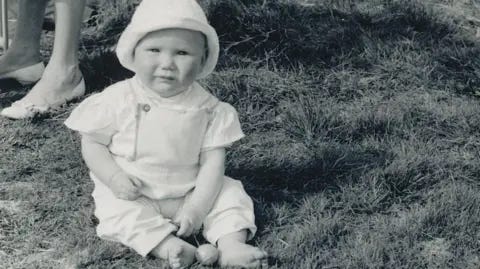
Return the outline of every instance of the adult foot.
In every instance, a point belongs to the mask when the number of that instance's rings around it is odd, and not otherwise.
[[[20,100],[15,102],[9,107],[6,108],[1,111],[1,115],[13,119],[21,119],[33,117],[34,115],[44,113],[56,108],[77,97],[84,95],[85,91],[85,84],[83,80],[82,75],[77,65],[62,70],[52,71],[52,68],[46,69],[41,79],[30,91],[27,95]]]
[[[10,72],[18,70],[23,68],[28,67],[41,62],[41,58],[39,52],[33,51],[28,49],[24,50],[15,49],[14,47],[10,48],[4,55],[0,57],[0,76]],[[40,77],[37,78],[40,79]]]
[[[220,254],[219,261],[220,266],[225,267],[257,268],[264,267],[267,263],[267,253],[256,247],[254,247],[245,243],[237,242],[231,242],[231,243],[219,245],[219,250]]]
[[[41,105],[58,106],[63,104],[77,96],[72,96],[74,90],[81,82],[83,77],[78,65],[65,68],[51,68],[48,65],[41,79],[37,83],[22,100],[28,100],[31,104]],[[79,93],[74,94],[79,96]]]
[[[43,62],[39,62],[39,63],[16,69],[16,70],[0,74],[0,79],[14,79],[18,81],[20,83],[24,85],[31,84],[36,82],[41,79],[42,76],[45,68]]]

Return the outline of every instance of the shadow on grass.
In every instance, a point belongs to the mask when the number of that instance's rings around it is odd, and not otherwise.
[[[114,52],[110,51],[105,51],[95,52],[95,51],[84,55],[83,58],[81,68],[85,78],[88,83],[87,88],[89,92],[93,92],[100,91],[112,84],[116,82],[132,76],[133,73],[121,66]]]
[[[2,79],[4,80],[0,80],[0,109],[8,106],[12,103],[22,98],[27,92],[30,87],[31,86],[23,86],[14,80],[12,79]]]
[[[397,49],[406,50],[400,54],[420,53],[429,60],[421,63],[427,69],[431,69],[432,77],[450,85],[452,91],[469,94],[474,93],[478,82],[480,49],[473,38],[466,38],[461,29],[452,19],[435,12],[421,3],[414,1],[385,1],[377,7],[375,12],[365,12],[354,6],[348,9],[335,9],[326,4],[302,5],[295,2],[267,1],[211,1],[205,4],[211,24],[216,28],[222,42],[223,54],[219,64],[219,68],[228,68],[235,65],[240,66],[247,64],[280,66],[290,68],[300,65],[313,66],[317,69],[343,68],[347,66],[362,71],[370,71],[376,67],[385,55],[392,55]],[[403,48],[405,42],[409,42],[409,47]],[[393,62],[392,66],[399,66]]]
[[[457,93],[474,95],[478,96],[480,93],[478,89],[480,84],[480,46],[470,47],[465,47],[464,44],[459,44],[453,42],[447,44],[435,52],[433,56],[435,60],[439,65],[433,74],[434,77],[439,80],[447,80],[446,87],[452,88]]]
[[[415,38],[415,42],[419,42],[433,49],[434,45],[431,41],[440,40],[457,31],[453,26],[437,19],[427,11],[425,7],[413,1],[406,3],[389,3],[382,11],[375,14],[362,13],[358,9],[342,10],[334,9],[320,4],[307,6],[293,2],[265,1],[214,1],[207,6],[210,21],[220,36],[226,52],[264,60],[266,56],[271,55],[277,64],[288,65],[292,63],[312,64],[317,65],[322,64],[326,67],[336,66],[342,63],[335,60],[341,55],[355,55],[361,53],[370,45],[366,39],[373,41],[400,41],[405,38]]]
[[[211,23],[218,33],[222,43],[224,54],[236,54],[262,61],[270,59],[277,64],[288,66],[297,63],[332,66],[336,64],[332,62],[335,55],[351,53],[359,42],[359,25],[353,21],[351,15],[337,10],[331,10],[316,6],[306,7],[291,3],[281,3],[274,1],[267,1],[265,6],[262,1],[214,1],[207,6],[208,15]],[[220,67],[229,67],[229,62],[220,62]]]
[[[323,143],[316,143],[308,145],[296,143],[286,143],[282,145],[280,141],[273,149],[273,145],[267,145],[256,152],[241,149],[230,156],[235,159],[228,164],[228,175],[242,180],[255,195],[267,201],[292,201],[302,196],[328,189],[337,189],[339,185],[356,181],[367,170],[383,166],[389,157],[387,151],[379,149],[366,148],[345,144],[327,142]],[[263,156],[254,156],[259,153]]]

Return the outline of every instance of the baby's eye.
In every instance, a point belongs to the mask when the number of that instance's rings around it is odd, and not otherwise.
[[[151,48],[147,50],[150,52],[156,53],[160,52],[160,50],[156,48]]]
[[[189,53],[187,51],[181,50],[176,53],[179,55],[188,55]]]

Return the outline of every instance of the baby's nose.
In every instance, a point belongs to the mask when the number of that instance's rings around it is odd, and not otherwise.
[[[174,64],[173,57],[172,57],[169,55],[160,55],[158,60],[159,62],[159,66],[163,69],[172,69],[174,68]]]

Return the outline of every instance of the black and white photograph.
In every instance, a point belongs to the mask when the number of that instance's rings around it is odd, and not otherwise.
[[[0,0],[0,268],[5,269],[184,269],[219,268],[302,269],[480,269],[480,0]]]

